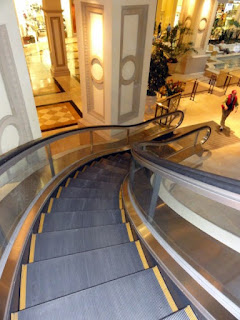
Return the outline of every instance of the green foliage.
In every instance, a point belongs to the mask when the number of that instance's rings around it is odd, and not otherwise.
[[[155,96],[157,94],[154,92],[158,91],[161,87],[165,85],[167,76],[168,76],[168,71],[167,60],[165,56],[164,57],[163,52],[160,48],[155,47],[152,53],[150,64],[147,95],[151,96]]]
[[[164,54],[168,57],[170,63],[171,62],[177,62],[178,57],[179,58],[188,52],[192,51],[193,52],[197,53],[193,46],[193,42],[189,41],[187,41],[187,37],[191,35],[192,33],[191,29],[186,27],[182,26],[182,24],[178,24],[172,28],[169,34],[164,34],[160,41],[161,42],[156,42],[155,45],[163,50]]]

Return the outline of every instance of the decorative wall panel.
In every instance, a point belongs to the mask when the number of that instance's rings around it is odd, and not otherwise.
[[[63,45],[64,41],[62,38],[61,22],[60,17],[50,17],[51,28],[52,30],[52,35],[54,50],[56,54],[56,65],[57,67],[61,67],[65,65],[65,57]]]
[[[6,25],[0,25],[0,38],[1,48],[0,61],[0,65],[1,83],[2,81],[4,86],[5,92],[5,97],[7,102],[6,109],[6,113],[1,115],[0,124],[0,154],[4,153],[6,150],[3,149],[3,140],[6,136],[6,134],[11,132],[14,136],[20,145],[33,139],[25,104],[21,87],[11,47],[7,30]],[[18,145],[13,145],[10,147],[14,147]],[[11,110],[9,113],[9,105]]]
[[[104,56],[103,47],[103,30],[104,8],[102,5],[98,5],[86,3],[82,3],[83,36],[84,46],[85,64],[87,99],[87,107],[88,113],[93,115],[104,122],[105,118],[104,93],[104,73],[103,54]]]
[[[139,5],[135,6],[122,6],[121,27],[121,40],[120,59],[119,86],[118,109],[118,123],[122,123],[138,116],[140,104],[140,99],[143,63],[147,23],[148,9],[148,5]]]

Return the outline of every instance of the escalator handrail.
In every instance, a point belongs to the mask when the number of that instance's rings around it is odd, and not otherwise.
[[[184,113],[178,109],[177,111],[153,118],[143,122],[131,125],[112,125],[94,126],[82,128],[79,128],[62,132],[43,138],[41,138],[31,141],[11,150],[0,157],[0,174],[20,160],[25,156],[29,154],[33,151],[38,149],[58,140],[65,138],[69,136],[85,132],[105,130],[125,129],[126,130],[147,125],[158,120],[164,119],[170,116],[180,116],[180,119],[173,129],[173,130],[181,125],[184,118]],[[6,169],[7,164],[9,164],[7,167]]]
[[[142,143],[134,143],[132,146],[132,152],[133,158],[143,166],[154,172],[161,174],[166,174],[174,177],[174,179],[180,182],[184,182],[191,185],[196,188],[210,192],[213,196],[209,196],[214,200],[214,195],[216,195],[216,200],[220,197],[221,199],[228,199],[237,202],[240,207],[240,181],[232,178],[222,176],[212,173],[203,171],[185,166],[160,157],[146,150],[143,150],[143,147],[154,145],[162,145],[166,143],[156,142],[144,142]],[[186,137],[192,134],[191,130],[190,132],[185,134]],[[175,141],[174,137],[171,142],[177,141],[180,137],[178,137]],[[201,128],[193,130],[195,134],[196,130],[201,130]],[[222,201],[223,203],[229,204],[224,200]]]
[[[155,146],[167,144],[170,142],[179,140],[184,138],[195,133],[206,130],[206,134],[201,141],[201,144],[204,144],[209,139],[212,130],[210,126],[206,125],[205,125],[187,132],[186,132],[175,138],[174,137],[166,140],[160,141],[162,142],[157,141],[145,142],[146,141],[142,142],[135,143],[139,146],[137,147]]]

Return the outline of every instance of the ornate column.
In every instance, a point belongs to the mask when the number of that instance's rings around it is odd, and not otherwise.
[[[65,38],[63,21],[61,5],[60,0],[53,0],[49,1],[47,0],[43,0],[43,8],[42,8],[44,12],[47,32],[51,61],[52,65],[51,67],[51,71],[54,77],[59,76],[64,76],[70,74],[67,64],[67,59],[65,43]]]
[[[5,0],[0,1],[0,90],[0,155],[20,145],[28,142],[41,136],[41,134],[34,100],[27,67],[23,49],[17,22],[13,1]]]
[[[75,0],[79,53],[79,57],[81,80],[81,89],[84,120],[96,124],[124,124],[136,123],[142,121],[144,114],[151,50],[156,4],[156,0]]]
[[[204,71],[208,55],[206,55],[206,50],[215,16],[218,2],[217,0],[184,0],[183,2],[181,14],[180,19],[181,23],[190,28],[193,32],[190,40],[192,40],[194,44],[194,48],[199,52],[197,54],[193,53],[189,54],[182,59],[178,69],[179,72],[184,73],[195,73]]]

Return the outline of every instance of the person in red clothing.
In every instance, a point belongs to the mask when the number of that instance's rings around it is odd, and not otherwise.
[[[220,131],[222,131],[224,129],[225,125],[225,121],[226,119],[229,115],[234,109],[234,107],[236,107],[236,111],[234,112],[237,112],[238,103],[237,92],[236,90],[233,90],[231,94],[230,93],[222,106],[222,116],[220,124]]]

